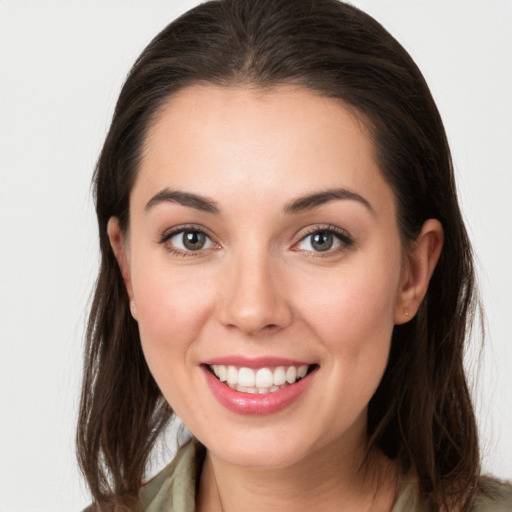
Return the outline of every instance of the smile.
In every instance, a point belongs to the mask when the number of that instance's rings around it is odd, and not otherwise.
[[[233,412],[244,415],[264,415],[276,413],[287,408],[300,398],[312,383],[320,365],[274,358],[249,359],[234,357],[220,359],[207,361],[201,365],[208,387],[213,395],[221,405]]]
[[[252,394],[263,394],[275,392],[293,384],[307,375],[312,365],[266,367],[258,368],[238,367],[231,365],[214,364],[207,367],[212,371],[219,381],[224,382],[232,389],[240,392]]]

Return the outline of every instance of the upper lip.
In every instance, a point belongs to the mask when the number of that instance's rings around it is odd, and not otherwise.
[[[220,365],[240,367],[253,368],[288,366],[296,366],[311,365],[316,363],[272,356],[255,357],[255,358],[231,355],[227,356],[222,356],[206,360],[201,364],[208,365]]]

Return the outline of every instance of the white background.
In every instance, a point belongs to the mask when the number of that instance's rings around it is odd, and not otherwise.
[[[85,313],[97,266],[97,236],[89,180],[125,74],[143,47],[174,17],[198,2],[192,1],[47,1],[0,0],[0,512],[78,511],[89,502],[74,461],[74,436]],[[452,147],[463,208],[477,256],[488,327],[485,351],[475,384],[485,470],[501,477],[512,478],[512,415],[511,386],[512,339],[510,334],[512,273],[512,0],[360,0],[353,2],[376,17],[403,43],[425,74],[444,119]]]

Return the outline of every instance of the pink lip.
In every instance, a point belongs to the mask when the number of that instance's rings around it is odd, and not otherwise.
[[[208,385],[212,393],[221,404],[229,410],[238,414],[247,415],[265,415],[275,413],[284,409],[289,406],[302,395],[302,394],[310,385],[318,369],[316,368],[304,378],[291,385],[271,393],[261,394],[262,395],[239,392],[230,388],[224,383],[219,380],[204,366],[202,366]],[[279,360],[282,362],[275,366],[281,366],[283,360]],[[273,364],[267,364],[264,366],[274,366]],[[240,366],[237,363],[232,365]]]
[[[302,362],[294,360],[268,356],[266,357],[251,358],[239,356],[224,356],[226,357],[221,357],[204,361],[203,364],[208,365],[220,365],[253,368],[289,366],[300,366],[313,364],[306,362]]]

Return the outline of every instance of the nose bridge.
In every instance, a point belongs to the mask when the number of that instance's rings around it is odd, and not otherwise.
[[[286,296],[278,278],[279,272],[279,263],[268,247],[257,244],[249,244],[234,251],[229,262],[229,279],[227,279],[222,306],[221,319],[225,325],[235,327],[247,334],[254,334],[265,329],[276,329],[283,328],[291,322],[291,311]]]

